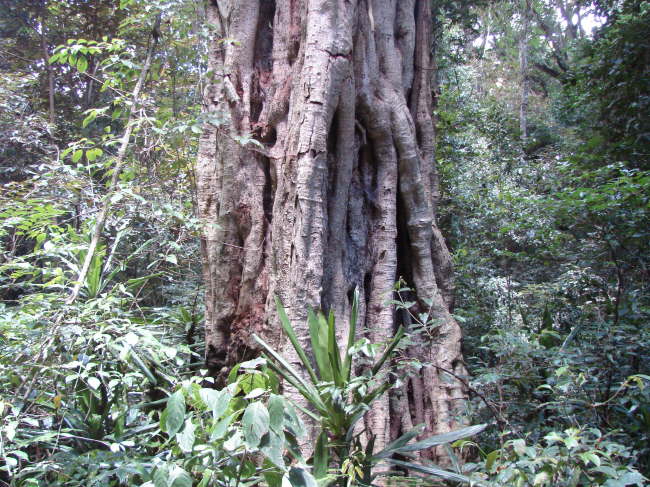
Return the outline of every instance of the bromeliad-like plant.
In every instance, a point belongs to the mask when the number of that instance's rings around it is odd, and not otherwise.
[[[312,460],[313,475],[321,486],[336,482],[340,485],[364,484],[369,486],[377,476],[372,470],[381,462],[388,462],[413,471],[453,481],[470,483],[469,477],[430,465],[423,465],[394,458],[394,456],[409,457],[414,452],[449,443],[480,433],[487,425],[476,425],[409,443],[423,432],[423,424],[405,433],[378,452],[374,452],[374,436],[355,427],[368,411],[372,403],[388,391],[393,386],[393,381],[385,380],[387,372],[386,365],[394,355],[396,348],[405,335],[404,327],[400,327],[396,334],[379,356],[375,357],[375,347],[365,340],[355,341],[358,310],[358,292],[354,292],[347,343],[342,358],[336,339],[335,317],[331,311],[327,317],[321,312],[316,313],[310,310],[308,314],[308,325],[314,364],[300,344],[281,302],[276,298],[277,312],[283,328],[304,367],[305,374],[298,371],[293,365],[258,336],[254,335],[255,340],[265,349],[268,366],[300,393],[307,401],[309,408],[297,406],[320,426],[321,430],[316,443]],[[354,360],[362,351],[375,361],[359,375],[355,375]],[[365,432],[368,439],[364,445],[361,436]]]

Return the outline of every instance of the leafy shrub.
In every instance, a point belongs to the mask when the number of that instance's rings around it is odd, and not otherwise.
[[[491,452],[478,467],[483,470],[483,474],[475,475],[477,479],[489,480],[489,485],[522,487],[527,486],[541,486],[568,487],[601,485],[611,487],[644,486],[647,479],[629,464],[633,461],[633,453],[630,448],[612,441],[596,429],[570,428],[562,432],[554,431],[546,435],[541,442],[531,444],[522,439],[507,440],[502,448]]]

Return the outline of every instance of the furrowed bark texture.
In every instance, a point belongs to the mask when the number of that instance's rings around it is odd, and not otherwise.
[[[430,39],[431,17],[429,0],[212,0],[208,19],[215,32],[209,58],[214,80],[206,89],[204,110],[207,121],[201,140],[197,167],[200,215],[204,222],[203,247],[206,290],[206,363],[216,377],[236,362],[256,352],[251,336],[255,332],[283,346],[272,299],[277,295],[284,304],[302,342],[307,343],[306,313],[309,307],[336,311],[340,336],[345,336],[353,289],[358,286],[361,297],[359,334],[383,343],[393,335],[403,314],[386,303],[398,278],[403,277],[413,290],[418,311],[430,311],[436,325],[407,354],[427,364],[390,398],[374,406],[366,422],[375,435],[378,450],[401,431],[425,422],[428,434],[445,432],[454,427],[465,393],[461,384],[443,371],[465,375],[460,348],[462,332],[450,313],[453,297],[450,255],[434,218],[439,196],[434,149],[434,127],[432,119]],[[265,147],[240,144],[236,138],[249,133]],[[292,362],[299,362],[290,346],[283,349]]]

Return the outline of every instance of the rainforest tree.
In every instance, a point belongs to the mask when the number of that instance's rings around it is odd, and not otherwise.
[[[360,332],[376,344],[389,339],[404,316],[386,304],[400,276],[409,284],[413,311],[429,314],[427,329],[406,353],[425,365],[409,378],[391,400],[386,399],[370,411],[366,425],[375,436],[377,449],[415,424],[425,423],[429,434],[448,431],[457,420],[457,407],[464,397],[463,386],[450,375],[465,376],[460,347],[461,331],[452,314],[453,290],[450,255],[435,220],[439,196],[434,150],[435,138],[432,110],[431,7],[428,1],[247,0],[238,2],[214,1],[208,7],[208,21],[214,32],[208,60],[213,78],[204,95],[205,124],[198,151],[197,176],[199,214],[205,223],[202,242],[206,291],[206,351],[208,367],[217,376],[254,349],[253,331],[273,342],[280,342],[280,329],[274,311],[274,295],[281,299],[301,341],[306,345],[308,308],[331,309],[339,316],[348,316],[354,288],[360,289]],[[286,354],[297,364],[298,357],[287,347]],[[338,328],[343,337],[347,334],[347,324]]]

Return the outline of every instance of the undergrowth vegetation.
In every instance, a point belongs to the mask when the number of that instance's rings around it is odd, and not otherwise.
[[[411,370],[424,365],[403,358],[403,346],[434,325],[424,317],[386,343],[371,343],[354,331],[356,306],[346,343],[337,343],[334,315],[309,310],[309,346],[297,339],[279,301],[276,310],[302,370],[258,336],[259,356],[233,367],[224,384],[216,384],[204,368],[203,302],[193,166],[201,127],[200,102],[208,70],[204,57],[210,32],[201,3],[187,0],[120,1],[116,12],[84,1],[39,2],[0,1],[0,21],[0,455],[0,487],[72,486],[225,487],[315,487],[390,484],[529,486],[645,486],[650,472],[650,301],[648,257],[650,179],[648,126],[648,2],[595,2],[588,8],[604,24],[552,53],[542,26],[530,33],[531,61],[548,67],[533,83],[526,138],[522,138],[517,106],[521,80],[517,75],[520,2],[438,2],[436,25],[438,38],[437,156],[443,184],[440,219],[453,254],[456,277],[456,317],[464,329],[464,352],[470,376],[458,378],[472,397],[466,408],[472,425],[426,439],[417,425],[378,452],[359,420]],[[131,95],[145,64],[144,53],[161,35],[165,31],[146,76],[148,89],[137,99]],[[400,314],[413,310],[402,281],[385,301]],[[449,460],[444,466],[418,461],[415,452],[434,447],[443,448]],[[103,211],[107,217],[86,272],[81,272]],[[56,73],[55,114],[46,100],[48,72]],[[548,63],[562,54],[567,66],[560,76],[549,76]],[[554,16],[552,2],[534,1],[540,19]],[[131,129],[123,164],[116,168],[120,139]]]

